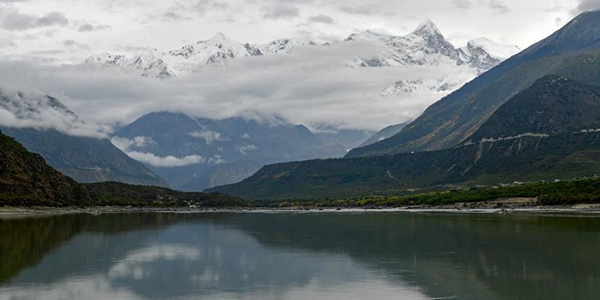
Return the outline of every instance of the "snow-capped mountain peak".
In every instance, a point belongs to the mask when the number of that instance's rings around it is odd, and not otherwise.
[[[126,61],[123,65],[127,68],[136,70],[140,71],[142,76],[154,78],[162,78],[162,79],[174,77],[176,73],[170,69],[169,65],[165,62],[164,58],[165,54],[161,52],[156,49],[146,49],[136,56]]]
[[[130,59],[123,55],[115,55],[107,53],[97,54],[91,56],[85,60],[85,63],[100,65],[107,67],[120,67],[131,70],[137,71],[141,76],[155,78],[169,78],[175,76],[175,74],[169,67],[163,59],[165,54],[155,49],[147,49]]]
[[[161,52],[156,49],[146,49],[134,58],[142,63],[151,63],[164,57],[164,53]]]
[[[227,65],[228,60],[240,57],[253,56],[258,56],[262,55],[260,50],[247,44],[236,42],[228,38],[223,33],[216,33],[211,39],[198,42],[194,44],[185,46],[179,49],[168,52],[168,55],[176,59],[181,58],[188,60],[196,64],[209,65]]]

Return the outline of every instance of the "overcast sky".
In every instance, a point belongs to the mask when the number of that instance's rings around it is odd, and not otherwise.
[[[178,48],[185,44],[210,38],[217,32],[221,32],[235,40],[252,43],[263,43],[278,38],[294,36],[308,36],[318,40],[341,39],[354,32],[368,29],[398,35],[406,34],[426,18],[432,19],[450,41],[457,45],[463,45],[470,39],[484,36],[498,42],[516,44],[522,49],[555,31],[580,11],[600,7],[600,0],[430,0],[426,1],[388,0],[147,0],[0,0],[0,51],[7,54],[49,59],[56,58],[75,61],[91,53],[100,51],[121,52],[133,52],[140,47],[153,47],[164,51]]]
[[[0,88],[52,94],[57,97],[85,119],[97,122],[129,122],[147,112],[163,109],[181,110],[203,116],[223,117],[257,108],[265,112],[280,114],[292,121],[317,123],[327,120],[355,128],[376,129],[416,117],[426,106],[437,99],[404,99],[400,102],[388,99],[372,99],[365,95],[379,91],[387,81],[400,80],[404,76],[399,70],[351,70],[327,63],[339,59],[340,54],[328,49],[298,51],[292,59],[281,57],[265,58],[259,63],[244,60],[225,70],[211,70],[186,78],[161,81],[123,74],[112,74],[77,64],[92,53],[105,52],[132,54],[148,46],[166,51],[200,40],[210,39],[217,31],[239,42],[264,43],[281,37],[308,37],[319,41],[340,40],[355,32],[367,30],[398,35],[407,34],[426,18],[432,19],[455,46],[463,46],[468,40],[484,36],[497,42],[514,44],[523,49],[555,31],[581,11],[600,8],[600,0],[440,0],[418,1],[387,0],[77,0],[0,0]],[[311,62],[311,67],[304,67],[307,61]]]

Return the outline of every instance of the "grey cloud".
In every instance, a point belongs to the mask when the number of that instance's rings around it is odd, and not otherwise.
[[[111,28],[110,26],[102,25],[94,25],[89,23],[85,23],[80,25],[79,24],[78,31],[81,32],[90,32],[104,30]]]
[[[16,11],[4,15],[2,20],[0,24],[1,27],[7,30],[15,30],[19,31],[32,29],[36,28],[56,26],[64,26],[69,24],[69,20],[63,13],[59,12],[52,12],[47,14],[43,16],[39,16],[27,14],[23,14]]]
[[[84,50],[89,50],[90,48],[88,45],[76,42],[76,41],[70,39],[63,41],[63,44],[66,48]]]
[[[36,20],[36,25],[40,27],[46,26],[63,25],[67,25],[69,22],[69,20],[63,13],[59,12],[52,12]]]
[[[275,5],[263,8],[263,19],[271,19],[275,20],[282,19],[286,19],[299,17],[299,8],[295,6],[291,5],[282,4]]]
[[[171,22],[175,22],[187,19],[189,19],[189,18],[181,14],[174,11],[167,11],[161,15],[161,19],[164,21]]]
[[[460,9],[469,9],[473,8],[473,3],[470,1],[472,0],[453,0],[454,6]]]
[[[390,16],[395,14],[391,11],[385,9],[378,5],[374,4],[363,4],[365,5],[353,6],[342,6],[340,9],[341,11],[349,14],[360,15],[370,16],[377,15],[385,15]]]
[[[13,40],[5,39],[0,39],[0,48],[12,48],[17,47],[17,45]]]
[[[323,23],[330,24],[334,23],[334,22],[333,18],[329,16],[324,14],[320,14],[320,15],[313,16],[308,18],[309,23],[310,22],[317,23]]]
[[[198,13],[203,14],[209,11],[214,10],[222,10],[222,11],[230,9],[230,5],[226,2],[217,2],[206,0],[202,0],[195,3],[195,4],[191,6],[191,9]]]
[[[487,6],[492,10],[499,14],[505,14],[510,12],[511,11],[505,3],[501,0],[491,0],[488,4]]]
[[[230,8],[229,4],[225,2],[218,2],[207,0],[202,0],[189,4],[180,2],[170,7],[165,11],[155,15],[149,15],[147,19],[142,22],[147,23],[157,19],[166,22],[170,22],[174,23],[187,20],[190,20],[199,16],[203,16],[210,11],[228,11]]]
[[[600,9],[600,0],[581,0],[577,8],[578,8],[579,12],[585,11],[596,10]]]

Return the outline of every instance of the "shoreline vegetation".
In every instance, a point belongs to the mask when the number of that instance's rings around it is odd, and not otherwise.
[[[148,207],[114,206],[72,207],[0,207],[0,219],[4,219],[14,217],[18,218],[26,216],[46,216],[76,214],[90,214],[94,215],[107,214],[152,213],[270,213],[272,212],[279,213],[309,212],[316,213],[374,212],[453,213],[492,213],[496,214],[517,213],[548,213],[581,214],[600,214],[600,204],[553,205],[549,206],[533,205],[523,205],[523,201],[531,201],[536,199],[518,198],[502,199],[489,202],[467,203],[458,203],[450,205],[433,206],[429,205],[422,205],[399,207],[318,207],[303,206],[287,207],[207,207],[201,208],[179,207]]]
[[[449,190],[422,192],[414,192],[403,195],[376,195],[364,197],[341,199],[303,200],[266,200],[246,201],[239,198],[232,199],[225,195],[205,195],[207,202],[203,203],[183,201],[188,193],[170,191],[176,194],[165,193],[165,189],[149,187],[137,187],[115,183],[88,185],[93,187],[90,194],[101,200],[99,205],[51,207],[37,206],[2,206],[0,200],[0,214],[43,214],[88,213],[94,214],[107,213],[152,212],[188,212],[295,211],[350,211],[373,210],[416,211],[422,210],[441,211],[470,211],[483,210],[492,212],[533,211],[600,212],[600,178],[567,181],[526,183],[517,183],[509,186],[491,187],[456,188]],[[178,201],[164,201],[167,195],[174,197]],[[163,201],[150,201],[159,198]],[[192,192],[188,195],[198,195]]]

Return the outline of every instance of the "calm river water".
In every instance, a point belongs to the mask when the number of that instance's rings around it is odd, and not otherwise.
[[[579,299],[600,299],[600,217],[528,214],[472,214],[373,212],[345,213],[220,213],[174,214],[166,213],[83,215],[25,218],[0,218],[0,299],[329,299]]]

